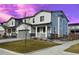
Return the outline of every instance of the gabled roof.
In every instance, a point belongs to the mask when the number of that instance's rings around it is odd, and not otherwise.
[[[7,23],[8,22],[12,19],[15,19],[12,17],[7,21],[6,21],[2,23]]]
[[[2,23],[7,23],[8,22],[12,19],[19,20],[23,20],[25,18],[16,18],[12,17],[7,21],[6,21]]]
[[[34,17],[41,12],[45,12],[54,13],[60,12],[63,13],[64,16],[69,23],[69,20],[68,19],[62,10],[52,11],[44,10],[40,10],[42,11],[37,11],[39,12],[35,13],[35,15],[27,17],[24,18],[29,18]]]
[[[35,15],[26,17],[20,18],[16,18],[12,17],[7,21],[3,23],[5,23],[9,22],[11,19],[20,20],[21,20],[34,17],[41,12],[45,12],[54,13],[59,12],[63,13],[63,14],[68,22],[69,22],[68,18],[67,18],[62,10],[52,11],[44,10],[40,10],[42,11],[37,11],[39,12],[35,13]]]
[[[61,11],[65,17],[68,22],[69,22],[68,18],[66,16],[63,11]]]
[[[45,10],[41,10],[39,11],[32,16],[24,17],[25,18],[29,18],[34,17],[41,12],[50,12],[48,13],[57,12],[64,12],[62,10],[52,11]]]

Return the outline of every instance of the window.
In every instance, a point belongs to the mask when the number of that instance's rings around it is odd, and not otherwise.
[[[44,21],[44,16],[40,16],[40,22]]]
[[[33,19],[33,23],[35,23],[34,17]]]
[[[12,20],[12,24],[13,26],[13,22]]]
[[[8,29],[8,33],[11,33],[11,29]]]
[[[50,27],[49,26],[47,27],[48,31],[47,29],[48,33],[50,33]]]
[[[45,32],[45,27],[43,27],[43,32]]]
[[[17,30],[14,28],[11,30],[14,32]]]
[[[37,31],[38,32],[40,32],[40,28],[38,26]]]
[[[24,23],[26,23],[26,19],[25,18]]]
[[[35,27],[33,27],[32,32],[35,33],[35,29],[36,31]]]

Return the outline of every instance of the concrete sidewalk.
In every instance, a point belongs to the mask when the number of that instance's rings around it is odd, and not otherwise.
[[[63,51],[66,49],[75,44],[79,43],[79,40],[74,40],[76,41],[72,41],[66,42],[61,45],[56,46],[54,47],[43,49],[32,52],[28,53],[25,54],[27,55],[77,55],[74,53]]]
[[[17,52],[10,51],[6,49],[0,48],[0,55],[19,55],[21,53],[15,53]],[[22,39],[13,38],[9,38],[7,39],[2,39],[1,38],[0,43],[10,42],[20,40]]]
[[[12,51],[10,51],[6,49],[0,48],[0,55],[21,55],[21,53],[17,53]]]
[[[7,38],[9,39],[2,39],[1,38],[0,43],[11,42],[12,41],[23,40],[23,39],[11,38]]]
[[[76,41],[65,41],[67,42],[60,41],[53,41],[57,43],[58,42],[58,43],[62,43],[62,45],[60,45],[49,48],[39,50],[28,53],[25,53],[25,55],[77,55],[75,53],[65,52],[64,50],[75,44],[79,43],[79,40],[74,40]],[[0,55],[19,55],[21,53],[18,53],[4,49],[0,48]],[[15,39],[10,39],[0,40],[0,43],[10,42],[13,41],[20,40],[22,39],[18,39],[14,38]]]

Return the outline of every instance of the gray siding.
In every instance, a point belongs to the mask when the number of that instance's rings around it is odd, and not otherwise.
[[[57,21],[58,17],[57,19],[57,14],[53,13],[52,14],[51,18],[53,18],[51,20],[52,24],[51,22],[51,27],[52,31],[50,31],[54,34],[58,34],[58,19]]]
[[[68,22],[64,17],[63,23],[63,27],[65,28],[63,28],[65,36],[66,35],[68,35]]]
[[[58,34],[58,17],[60,17],[60,26],[59,24],[60,28],[59,30],[60,32],[60,37],[64,36],[62,35],[67,35],[68,27],[68,22],[64,16],[63,13],[52,13],[51,16],[52,14],[51,18],[52,24],[51,22],[52,33],[54,34]]]
[[[67,26],[68,26],[67,23],[68,23],[65,17],[61,17],[60,22],[60,34],[61,36],[66,35],[67,35],[67,29],[68,31]]]

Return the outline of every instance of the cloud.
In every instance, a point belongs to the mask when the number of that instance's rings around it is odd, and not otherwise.
[[[15,17],[19,17],[20,18],[25,16],[26,13],[26,16],[30,16],[34,14],[36,11],[37,8],[39,8],[35,6],[37,5],[27,4],[0,4],[0,21],[6,21],[8,17],[14,16]],[[5,19],[4,17],[5,15]]]
[[[5,21],[9,20],[10,16],[11,18],[12,16],[7,14],[1,13],[0,14],[0,22],[3,22],[5,18]]]
[[[32,16],[36,11],[35,7],[32,5],[24,5],[18,4],[17,7],[19,9],[15,10],[19,16],[20,17],[28,16]],[[26,15],[25,16],[25,14],[26,14]]]

